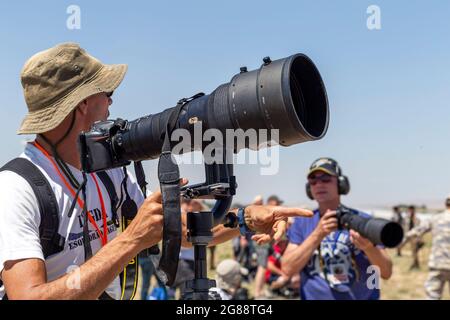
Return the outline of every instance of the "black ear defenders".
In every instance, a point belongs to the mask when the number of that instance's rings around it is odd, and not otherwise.
[[[309,172],[317,171],[318,167],[322,171],[331,175],[337,176],[338,184],[338,191],[339,195],[345,195],[349,193],[350,189],[350,183],[348,177],[342,174],[342,170],[336,161],[330,158],[320,158],[313,162],[310,168]],[[314,200],[309,182],[306,182],[306,193],[308,197],[312,200]]]

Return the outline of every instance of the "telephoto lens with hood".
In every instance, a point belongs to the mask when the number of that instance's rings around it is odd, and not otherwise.
[[[185,103],[179,115],[175,128],[185,129],[194,135],[194,124],[201,122],[202,130],[217,129],[225,135],[227,129],[238,130],[259,129],[268,129],[267,141],[258,141],[258,145],[273,140],[270,134],[271,129],[279,129],[278,143],[284,147],[308,141],[320,139],[324,136],[328,128],[329,116],[327,94],[320,73],[310,58],[303,54],[297,54],[272,62],[269,57],[263,58],[264,64],[258,69],[249,72],[245,67],[228,82],[219,86],[210,95],[199,95],[190,101]],[[90,131],[81,134],[80,143],[83,170],[87,173],[125,165],[129,161],[138,161],[159,158],[168,120],[174,108],[168,108],[162,112],[137,119],[133,121],[113,120],[96,123]],[[190,151],[204,148],[193,144]],[[245,143],[240,149],[252,147]],[[239,152],[236,147],[233,152]]]
[[[353,229],[376,245],[384,245],[385,247],[392,248],[398,246],[401,242],[403,238],[403,228],[398,223],[379,218],[365,218],[353,212],[348,208],[342,205],[336,210],[338,223],[340,229]]]

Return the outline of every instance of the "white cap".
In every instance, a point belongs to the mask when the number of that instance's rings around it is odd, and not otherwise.
[[[242,268],[238,262],[234,260],[230,259],[226,259],[219,263],[216,269],[216,276],[217,286],[222,289],[228,290],[232,290],[236,289],[239,285],[242,277],[242,275],[247,275],[249,271],[245,268]]]
[[[252,202],[252,204],[256,204],[261,203],[261,204],[263,203],[263,199],[262,195],[259,195],[255,196],[255,197]]]

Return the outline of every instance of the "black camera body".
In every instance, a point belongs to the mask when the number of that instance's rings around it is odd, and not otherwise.
[[[336,211],[336,215],[338,222],[338,229],[352,229],[356,231],[376,245],[382,244],[386,247],[393,248],[400,244],[403,238],[403,228],[397,223],[385,219],[379,218],[364,217],[352,211],[350,208],[340,205]]]
[[[81,133],[79,137],[79,147],[80,149],[82,170],[85,172],[93,172],[107,170],[113,168],[126,166],[130,164],[129,160],[119,157],[122,153],[116,150],[120,145],[121,136],[120,132],[126,130],[128,123],[127,121],[120,119],[115,120],[107,120],[94,123],[90,131]]]

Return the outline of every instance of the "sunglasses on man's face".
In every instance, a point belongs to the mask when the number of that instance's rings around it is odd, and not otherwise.
[[[318,181],[320,181],[323,183],[327,183],[331,182],[332,178],[332,176],[327,174],[323,174],[318,176],[316,175],[315,175],[308,177],[308,181],[310,185],[314,185],[317,184]]]
[[[114,91],[106,93],[106,96],[109,98],[113,95]]]

